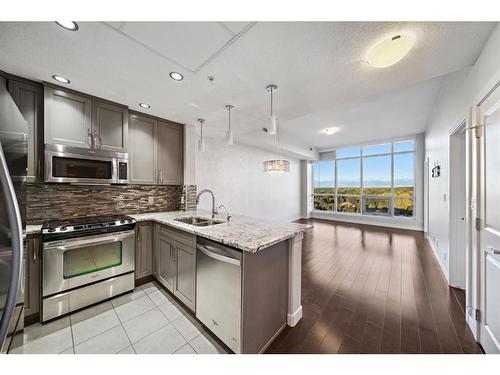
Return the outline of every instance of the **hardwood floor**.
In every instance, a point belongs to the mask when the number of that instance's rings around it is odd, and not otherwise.
[[[304,240],[302,266],[302,292],[303,318],[295,328],[287,327],[268,348],[266,353],[481,353],[481,348],[475,341],[464,319],[464,296],[463,291],[449,287],[430,248],[421,232],[394,229],[311,219],[300,221],[313,224],[314,228],[306,234]]]

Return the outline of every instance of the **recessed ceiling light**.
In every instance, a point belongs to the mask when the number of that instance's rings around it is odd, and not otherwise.
[[[330,128],[325,128],[321,130],[320,131],[321,134],[328,135],[332,135],[340,130],[336,127],[328,127]]]
[[[394,65],[406,56],[413,46],[415,39],[412,35],[406,34],[397,34],[378,43],[370,49],[367,55],[367,62],[372,66],[378,68],[385,68]]]
[[[149,109],[150,107],[150,105],[145,103],[139,103],[139,106],[143,108]]]
[[[177,72],[172,72],[171,71],[170,76],[173,80],[180,81],[184,79],[183,75]]]
[[[70,82],[70,80],[64,77],[57,75],[53,75],[52,78],[58,82],[66,84],[69,84]]]
[[[79,28],[78,24],[76,22],[72,21],[55,21],[57,24],[67,30],[72,31],[77,31]]]

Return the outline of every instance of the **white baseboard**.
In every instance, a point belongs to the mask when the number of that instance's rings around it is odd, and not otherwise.
[[[292,314],[288,314],[287,317],[287,323],[290,327],[294,327],[300,320],[302,317],[302,305]]]
[[[469,315],[467,309],[466,310],[466,321],[476,341],[478,341],[478,336],[479,328],[478,323],[473,316]]]
[[[449,285],[449,275],[447,270],[445,266],[442,261],[441,257],[439,256],[432,240],[426,235],[425,237],[431,248],[434,256],[436,260],[437,260],[441,270],[446,279],[446,280]]]
[[[363,215],[355,216],[357,215],[346,215],[331,213],[326,213],[315,211],[311,212],[311,218],[315,218],[343,222],[376,226],[385,227],[399,229],[404,229],[418,231],[423,231],[423,226],[417,223],[413,220],[406,220],[402,219],[400,220],[392,218],[384,217],[371,217]]]

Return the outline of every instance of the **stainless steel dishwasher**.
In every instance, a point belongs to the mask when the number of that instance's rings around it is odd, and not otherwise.
[[[241,295],[242,291],[241,274],[242,253],[236,250],[206,239],[198,237],[197,244],[197,282],[196,305],[196,317],[237,354],[241,352]]]

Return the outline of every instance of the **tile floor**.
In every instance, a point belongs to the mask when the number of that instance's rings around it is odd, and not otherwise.
[[[222,354],[226,351],[213,340],[187,312],[154,283],[148,283],[137,288],[132,292],[44,325],[36,324],[25,328],[24,338],[25,344],[13,353],[48,354],[110,354],[114,353],[127,354]]]

